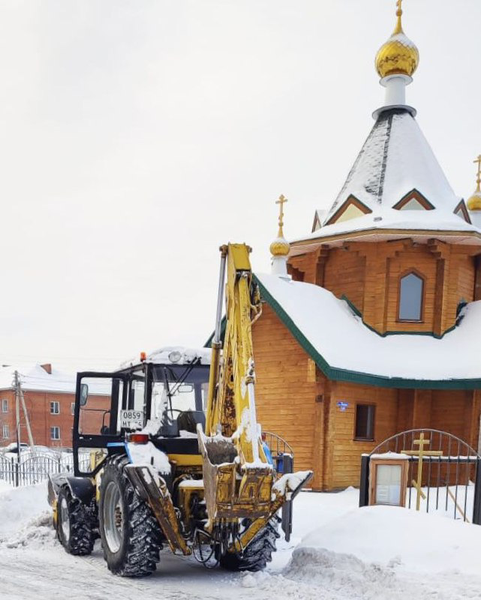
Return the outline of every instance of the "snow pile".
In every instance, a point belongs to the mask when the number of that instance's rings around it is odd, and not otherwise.
[[[427,573],[455,570],[465,574],[479,575],[480,571],[478,550],[481,545],[481,527],[449,519],[437,519],[428,514],[396,507],[374,506],[354,510],[307,535],[293,554],[292,562],[287,571],[292,572],[297,569],[300,574],[304,569],[313,570],[306,561],[306,554],[315,556],[319,549],[322,555],[325,549],[338,553],[351,554],[365,562],[374,562],[386,567],[393,566],[403,570]]]
[[[306,535],[294,551],[290,561],[280,574],[275,571],[245,575],[241,581],[243,588],[255,588],[260,597],[276,597],[293,599],[343,600],[349,598],[368,600],[384,599],[403,600],[409,595],[425,598],[432,597],[438,600],[449,600],[480,597],[481,583],[478,552],[481,542],[481,527],[471,525],[448,519],[439,519],[427,514],[394,507],[367,507],[349,511],[334,519],[330,510],[324,516],[324,524]],[[308,499],[312,508],[339,504],[338,510],[354,497],[345,492],[340,494],[300,494],[302,504]],[[322,510],[303,510],[299,516],[301,529],[305,529],[306,523],[310,520],[311,530]],[[295,507],[295,524],[297,515]]]
[[[0,538],[0,546],[3,544],[6,548],[15,549],[28,546],[32,548],[42,548],[46,546],[53,546],[57,545],[57,539],[52,520],[52,515],[51,511],[46,511],[26,524],[26,525],[3,541]]]
[[[14,488],[1,481],[0,486],[0,542],[5,541],[13,533],[18,531],[29,524],[33,519],[37,519],[44,512],[49,509],[47,498],[47,486],[45,482],[38,485]]]

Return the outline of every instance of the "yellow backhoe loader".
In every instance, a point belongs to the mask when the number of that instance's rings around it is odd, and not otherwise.
[[[290,457],[277,454],[273,460],[256,418],[255,393],[255,372],[251,327],[261,311],[259,292],[252,278],[248,246],[241,244],[230,244],[222,247],[217,316],[211,351],[195,351],[176,347],[166,348],[127,364],[114,373],[83,372],[78,374],[73,431],[74,476],[65,472],[50,478],[49,499],[54,511],[54,523],[60,541],[68,553],[79,555],[91,554],[96,537],[100,537],[104,555],[109,569],[117,575],[136,577],[148,575],[156,569],[162,547],[166,545],[176,554],[194,557],[207,566],[219,565],[230,570],[260,570],[270,560],[278,536],[279,513],[311,479],[312,472],[279,474],[279,464],[287,465]],[[222,342],[222,321],[224,288],[226,292],[226,316]],[[289,522],[283,522],[284,530],[289,531]]]

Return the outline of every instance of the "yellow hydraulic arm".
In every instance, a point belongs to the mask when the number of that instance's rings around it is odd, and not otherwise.
[[[213,436],[220,433],[224,436],[234,438],[241,463],[267,463],[261,444],[260,430],[257,424],[254,389],[255,377],[251,327],[261,310],[260,297],[252,287],[252,274],[249,258],[250,248],[243,244],[230,244],[221,248],[221,270],[218,311],[216,329],[212,346],[213,352],[211,367],[206,418],[206,435]],[[226,261],[227,266],[226,301],[226,325],[221,366],[219,365],[221,348],[220,327],[222,312],[222,291]]]
[[[252,340],[252,324],[261,312],[260,296],[257,287],[253,284],[251,267],[249,258],[250,248],[244,244],[230,244],[221,247],[221,262],[216,324],[212,346],[212,355],[206,416],[206,432],[198,428],[199,444],[203,458],[203,475],[209,525],[214,536],[224,540],[226,531],[233,531],[239,519],[249,518],[251,525],[240,537],[232,537],[228,551],[239,551],[239,544],[247,544],[285,502],[303,486],[312,476],[311,472],[298,474],[280,485],[275,482],[275,472],[272,464],[267,461],[262,445],[261,430],[256,418],[255,389],[255,371]],[[226,324],[223,345],[221,339],[224,286],[226,295]]]

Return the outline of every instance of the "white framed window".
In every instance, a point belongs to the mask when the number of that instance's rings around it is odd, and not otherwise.
[[[2,412],[4,413],[8,413],[8,399],[2,399],[1,403],[2,405]]]
[[[9,426],[5,424],[4,423],[2,430],[3,435],[3,439],[9,439]]]
[[[56,415],[60,414],[60,405],[58,401],[51,401],[50,404],[50,414],[55,415]]]
[[[422,322],[423,316],[424,279],[419,275],[412,271],[400,278],[399,291],[399,302],[398,321]]]
[[[75,413],[75,403],[71,403],[71,415],[73,416]]]
[[[54,426],[50,428],[51,436],[51,440],[60,440],[60,427],[56,426]]]

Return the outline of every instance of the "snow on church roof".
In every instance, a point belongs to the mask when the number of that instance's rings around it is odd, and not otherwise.
[[[312,239],[367,229],[426,229],[432,231],[456,231],[480,233],[479,229],[453,213],[462,199],[455,195],[427,141],[408,107],[396,107],[382,111],[356,160],[340,193],[325,217],[322,228],[298,240]],[[372,211],[367,215],[332,224],[325,225],[351,196],[355,198]],[[414,190],[420,194],[433,206],[435,210],[398,210],[392,208]]]
[[[332,293],[322,287],[275,276],[276,275],[255,275],[261,287],[262,298],[269,303],[300,344],[330,379],[393,387],[437,387],[441,389],[481,388],[481,364],[479,360],[481,353],[481,301],[469,304],[464,310],[464,317],[459,325],[441,339],[426,335],[405,334],[382,336],[369,329],[352,310],[346,301],[337,299]]]

